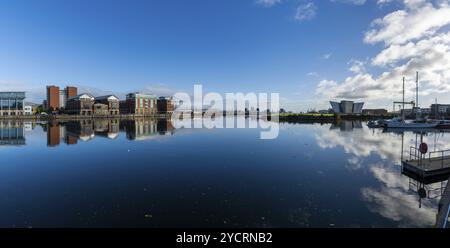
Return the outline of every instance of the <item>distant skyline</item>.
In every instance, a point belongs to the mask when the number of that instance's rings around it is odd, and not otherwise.
[[[281,99],[281,107],[294,111],[305,111],[309,109],[328,109],[330,100],[344,100],[365,101],[365,108],[392,108],[392,100],[401,100],[402,76],[407,77],[406,100],[415,100],[415,72],[420,71],[420,106],[427,107],[437,99],[441,103],[450,103],[450,0],[325,0],[321,1],[301,0],[160,0],[94,0],[58,1],[54,0],[0,1],[0,90],[23,90],[27,92],[27,101],[39,103],[45,98],[45,86],[52,84],[61,86],[72,85],[80,88],[79,92],[86,92],[98,95],[112,93],[122,96],[128,92],[141,91],[162,95],[168,95],[178,91],[192,92],[194,83],[202,84],[205,92],[279,92]]]

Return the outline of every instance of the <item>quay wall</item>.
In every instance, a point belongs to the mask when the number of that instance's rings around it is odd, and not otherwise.
[[[96,119],[122,119],[145,118],[167,118],[171,115],[162,114],[148,115],[126,114],[121,114],[119,115],[92,115],[88,116],[84,115],[31,115],[25,116],[27,115],[19,116],[0,116],[0,120],[39,120],[43,121],[52,120],[73,120]]]

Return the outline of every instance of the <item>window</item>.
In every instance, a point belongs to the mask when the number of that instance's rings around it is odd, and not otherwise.
[[[9,107],[9,99],[3,99],[1,105],[2,103],[2,109],[8,109]]]
[[[16,109],[18,105],[17,102],[17,100],[15,99],[11,99],[10,101],[10,105],[12,109]]]
[[[17,106],[19,110],[23,110],[23,100],[17,100]]]

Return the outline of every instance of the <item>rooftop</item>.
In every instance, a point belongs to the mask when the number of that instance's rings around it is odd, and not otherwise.
[[[15,92],[7,91],[9,92],[0,92],[0,98],[25,98],[25,92],[21,91]]]
[[[95,100],[107,100],[112,97],[113,98],[117,99],[118,100],[120,99],[116,96],[111,94],[109,95],[95,97]]]
[[[86,93],[82,93],[84,94],[81,94],[68,98],[68,100],[78,99],[84,97],[82,96],[88,97],[94,99],[95,99],[94,96],[90,95],[92,94]]]
[[[144,96],[149,97],[156,98],[156,95],[149,93],[138,92],[135,92],[127,94],[127,97],[134,95]]]

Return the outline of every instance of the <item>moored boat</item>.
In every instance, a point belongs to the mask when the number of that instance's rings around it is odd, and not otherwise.
[[[384,127],[384,121],[382,120],[370,120],[369,122],[368,120],[367,126],[370,128],[377,128]]]
[[[376,120],[370,120],[369,122],[368,120],[367,126],[370,128],[374,128],[378,127],[378,124]]]
[[[450,120],[440,120],[437,125],[436,128],[441,129],[450,129]]]
[[[438,124],[438,122],[431,120],[411,121],[405,121],[404,119],[400,118],[393,118],[393,119],[386,121],[385,127],[388,128],[394,128],[413,129],[432,128],[436,128]]]

